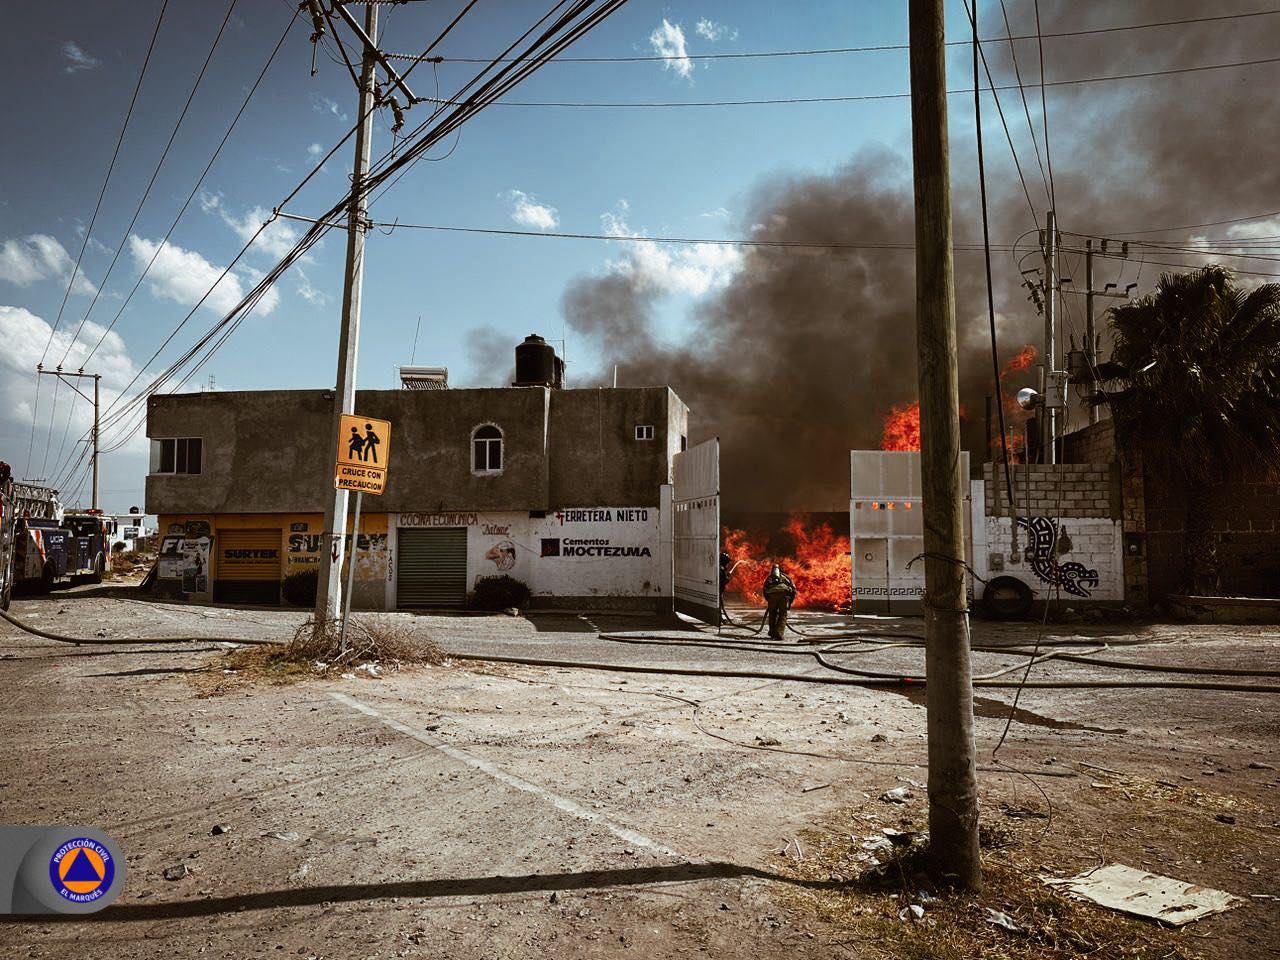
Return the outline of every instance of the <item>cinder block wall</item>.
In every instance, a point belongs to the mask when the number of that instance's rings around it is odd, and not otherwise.
[[[1114,468],[1108,463],[1083,463],[1012,465],[1016,509],[1011,511],[1006,503],[1004,465],[988,463],[984,465],[986,516],[992,517],[1016,515],[1073,518],[1095,518],[1120,519],[1121,505],[1119,478]]]

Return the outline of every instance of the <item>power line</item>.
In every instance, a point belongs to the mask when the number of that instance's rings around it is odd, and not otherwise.
[[[210,158],[141,274],[119,308],[116,314],[86,358],[86,363],[97,351],[120,318],[167,243],[235,129],[286,39],[291,28],[298,15],[298,11],[294,10],[293,16],[288,23],[239,107]]]
[[[493,106],[524,107],[642,108],[712,107],[877,101],[911,98],[910,92],[885,94],[691,101],[532,101],[500,100],[493,102]],[[1250,60],[1104,76],[1074,78],[1046,81],[1041,86],[1045,88],[1152,78],[1165,76],[1280,63],[1280,56]],[[972,87],[947,90],[948,95],[972,95]],[[428,102],[444,105],[457,105],[460,101],[424,98]],[[1019,89],[1017,84],[1003,84],[989,88],[1002,91]]]
[[[1025,86],[1021,77],[1014,39],[1004,0],[1000,0],[1001,11],[1005,25],[1011,59],[1029,133],[1042,179],[1046,192],[1047,201],[1051,203],[1051,190],[1046,174],[1034,128],[1030,115]]]
[[[168,0],[162,0],[161,7],[141,69],[105,176],[75,264],[72,270],[64,296],[40,362],[43,363],[66,306],[67,300],[74,285],[87,246],[90,238],[110,180],[143,83],[168,4]]]
[[[1052,33],[982,38],[979,44],[1001,44],[1010,41],[1071,38],[1170,26],[1234,20],[1280,14],[1280,8],[1244,13],[1168,20]],[[861,46],[775,51],[699,54],[687,54],[683,59],[703,61],[800,57],[908,50],[910,45],[904,43]],[[556,58],[555,63],[628,63],[665,62],[676,58],[657,55],[633,55],[627,56],[567,57]],[[432,57],[430,62],[443,63],[489,63],[486,58],[448,57]],[[419,55],[387,53],[388,59],[415,60]],[[968,46],[972,41],[947,41],[946,46]],[[519,62],[517,58],[499,58],[497,62]]]
[[[230,21],[238,0],[230,0],[227,11],[187,97],[185,102],[128,225],[124,231],[111,260],[88,307],[66,349],[59,365],[66,361],[101,294],[119,258],[163,167],[208,68]]]
[[[387,229],[393,232],[398,229],[502,236],[628,242],[805,249],[822,250],[886,250],[910,252],[915,251],[915,243],[910,241],[833,242],[741,239],[723,239],[662,236],[657,237],[578,232],[563,232],[472,227],[413,223],[372,221],[369,226]],[[280,211],[280,218],[315,224],[324,222],[318,219]],[[966,251],[982,251],[985,247],[980,243],[955,243],[955,249]],[[1010,253],[1014,248],[1012,244],[994,244],[992,249]],[[341,225],[331,221],[323,224],[333,229]]]
[[[1107,236],[1133,236],[1158,233],[1174,232],[1212,226],[1216,226],[1247,222],[1253,220],[1268,219],[1280,216],[1280,210],[1236,218],[1177,226],[1125,231],[1107,231]]]
[[[1056,195],[1051,154],[1045,80],[1045,62],[1041,29],[1039,5],[1039,0],[1034,0],[1034,5],[1040,81],[1041,109],[1046,162],[1049,184],[1049,205],[1051,210],[1056,210]],[[1052,296],[1051,292],[1047,295]]]

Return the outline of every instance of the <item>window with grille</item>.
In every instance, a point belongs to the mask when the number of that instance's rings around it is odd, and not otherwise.
[[[202,457],[202,438],[163,438],[151,440],[151,452],[150,473],[155,474],[180,474],[197,475],[201,473]]]
[[[472,436],[473,458],[473,472],[477,474],[499,474],[503,468],[503,433],[497,426],[487,424],[476,428]]]

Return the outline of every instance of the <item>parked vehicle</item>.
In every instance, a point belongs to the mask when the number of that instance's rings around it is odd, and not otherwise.
[[[110,564],[109,543],[107,525],[100,510],[65,513],[63,524],[71,533],[68,574],[74,580],[100,583]]]
[[[61,525],[63,511],[55,490],[13,480],[9,465],[0,460],[0,609],[8,609],[13,590],[18,586],[33,586],[45,590],[51,589],[57,578],[66,575],[71,532]]]

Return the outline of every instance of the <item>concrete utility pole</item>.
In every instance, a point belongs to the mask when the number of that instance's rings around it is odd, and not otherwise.
[[[1086,240],[1086,279],[1085,341],[1083,348],[1086,364],[1089,385],[1088,398],[1088,421],[1091,425],[1099,421],[1099,408],[1092,402],[1094,397],[1094,380],[1093,373],[1097,366],[1094,297],[1094,252],[1092,240]]]
[[[91,505],[94,510],[99,509],[99,436],[100,414],[100,385],[101,375],[86,373],[82,370],[74,373],[64,372],[60,366],[53,370],[44,370],[42,365],[37,364],[37,375],[50,375],[56,377],[85,400],[91,400],[66,377],[91,378],[94,383],[92,402],[94,411],[94,419],[91,433],[92,455],[91,459],[92,481]]]
[[[943,0],[910,0],[910,62],[916,237],[916,300],[924,538],[930,854],[937,877],[962,889],[976,889],[980,884],[975,744],[965,578],[964,529],[961,462],[946,91]]]
[[[1058,288],[1057,269],[1057,235],[1055,210],[1049,210],[1046,215],[1046,225],[1043,249],[1045,265],[1045,347],[1044,354],[1045,388],[1049,388],[1053,381],[1053,375],[1058,368],[1057,353],[1056,302]],[[1056,463],[1057,411],[1054,406],[1047,404],[1041,411],[1044,420],[1043,443],[1043,458],[1045,463],[1051,464]]]
[[[342,441],[339,435],[340,418],[343,413],[354,413],[367,206],[364,185],[370,163],[375,89],[375,67],[379,55],[367,38],[377,37],[377,2],[368,2],[365,7],[362,67],[359,88],[359,124],[356,135],[351,201],[348,213],[347,246],[336,386],[331,435],[334,455],[326,466],[326,498],[324,530],[316,597],[316,620],[330,622],[341,612],[341,570],[344,559],[348,509],[348,491],[334,488],[331,464],[336,462]]]

